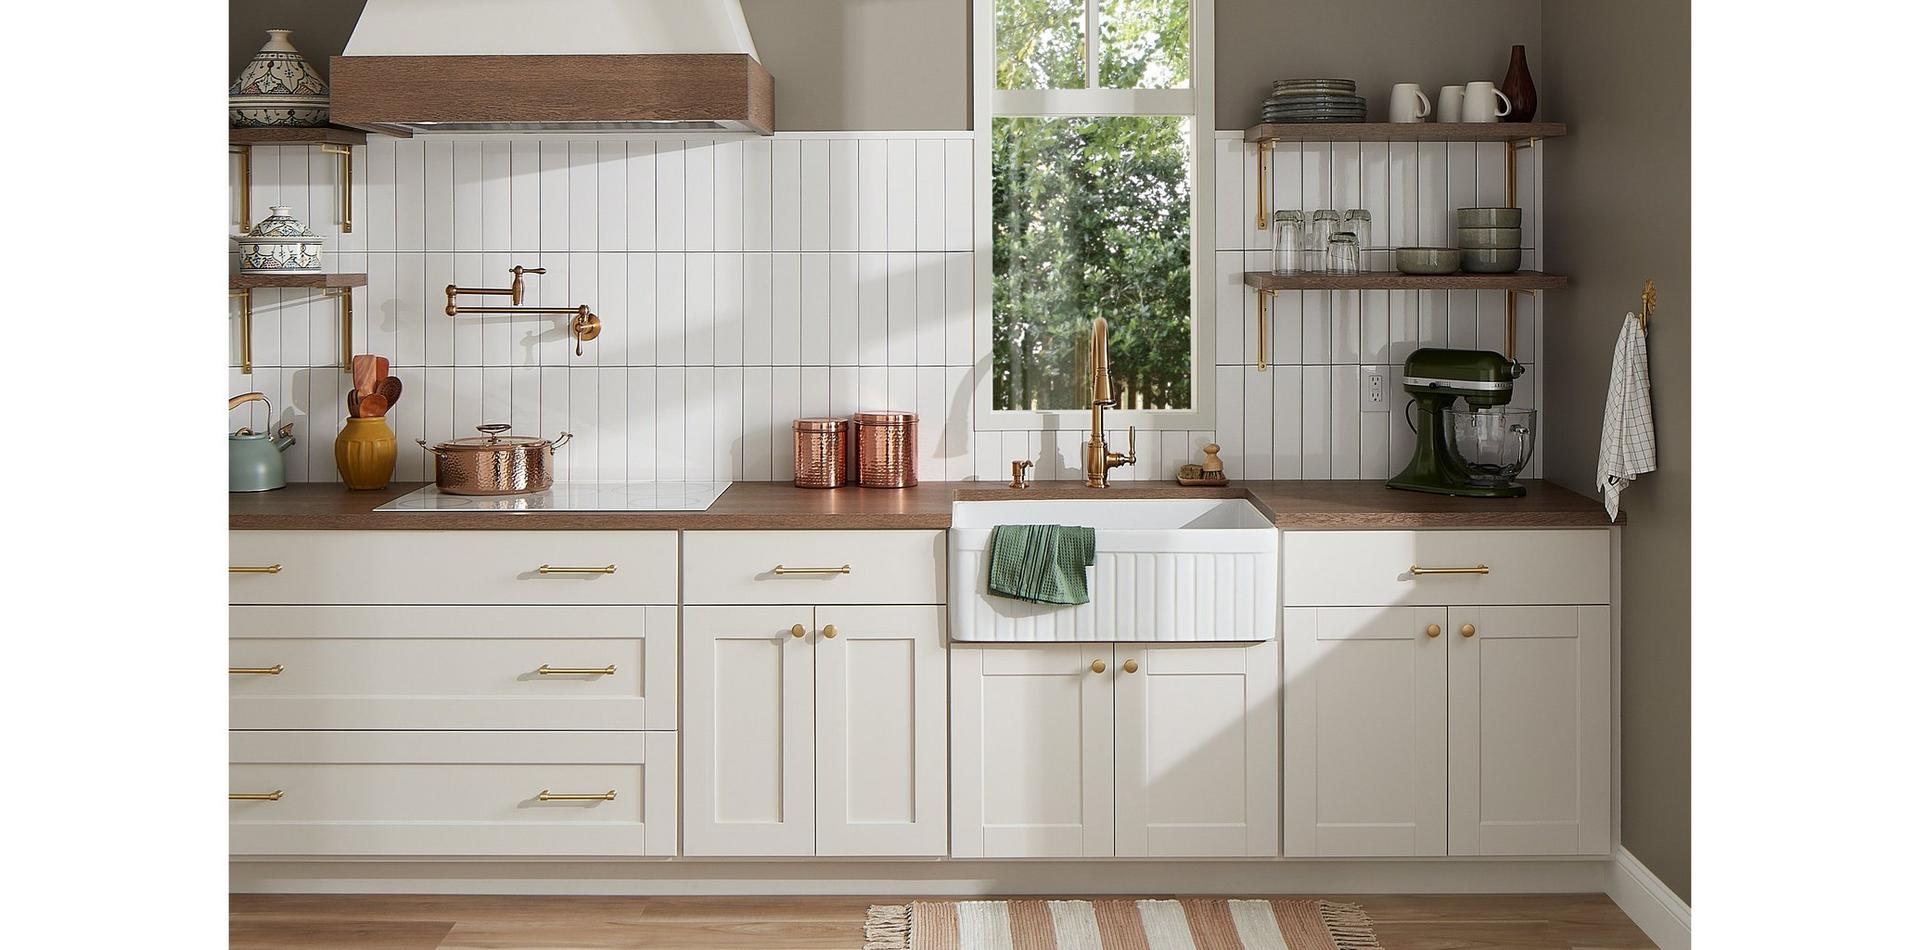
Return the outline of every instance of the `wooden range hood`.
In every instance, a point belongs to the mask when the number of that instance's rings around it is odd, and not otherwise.
[[[774,133],[773,77],[759,64],[737,0],[369,0],[344,54],[331,58],[331,122],[371,130],[405,132],[713,130]]]

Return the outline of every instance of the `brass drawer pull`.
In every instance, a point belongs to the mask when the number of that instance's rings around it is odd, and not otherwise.
[[[540,675],[586,675],[607,676],[614,675],[617,666],[610,664],[602,668],[558,668],[543,664],[536,672]]]
[[[229,566],[229,574],[278,574],[282,569],[282,565],[277,563],[263,566]]]
[[[1484,575],[1490,574],[1490,568],[1483,564],[1470,567],[1454,567],[1424,568],[1416,564],[1409,568],[1409,573],[1415,576],[1432,575],[1465,575],[1469,574]]]
[[[229,801],[266,801],[271,802],[280,800],[284,794],[283,789],[264,793],[229,793]]]
[[[846,564],[836,567],[796,567],[792,568],[777,564],[770,573],[777,575],[851,574],[850,564]]]
[[[229,675],[280,675],[284,670],[284,665],[276,664],[270,667],[229,667]]]
[[[616,793],[613,789],[601,794],[563,794],[553,793],[548,790],[543,790],[538,794],[537,799],[542,802],[599,802],[615,800]]]
[[[576,567],[543,565],[538,566],[537,573],[541,575],[564,574],[586,574],[609,575],[616,573],[616,565],[611,564],[603,567]]]

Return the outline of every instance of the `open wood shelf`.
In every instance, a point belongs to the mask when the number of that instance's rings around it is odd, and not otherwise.
[[[229,145],[316,145],[327,144],[353,146],[366,144],[368,134],[361,130],[330,126],[310,127],[229,128]]]
[[[309,288],[324,289],[358,287],[366,286],[368,282],[367,273],[316,273],[230,275],[229,290],[263,288]]]
[[[1564,288],[1570,284],[1569,276],[1533,271],[1519,271],[1506,274],[1407,275],[1394,272],[1373,272],[1354,274],[1317,273],[1282,275],[1265,272],[1247,272],[1244,276],[1245,285],[1261,291],[1328,290],[1474,290],[1501,291],[1544,290]]]
[[[1259,124],[1247,129],[1243,137],[1246,142],[1286,141],[1423,141],[1510,142],[1567,135],[1566,123],[1425,123],[1311,123]]]

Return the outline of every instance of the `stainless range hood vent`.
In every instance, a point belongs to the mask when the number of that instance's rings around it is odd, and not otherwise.
[[[761,64],[737,0],[369,0],[343,55],[332,59],[333,121],[354,127],[407,132],[604,132],[682,130],[773,132],[773,81]]]

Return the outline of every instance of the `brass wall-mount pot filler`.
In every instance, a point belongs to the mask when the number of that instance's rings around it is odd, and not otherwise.
[[[526,268],[516,265],[510,269],[513,279],[510,287],[502,288],[464,288],[449,284],[446,288],[447,301],[445,312],[450,317],[466,314],[565,314],[574,316],[569,323],[569,331],[576,340],[576,356],[583,355],[583,343],[597,339],[602,329],[601,321],[586,304],[575,307],[520,307],[525,297],[523,274],[545,274],[545,268]],[[513,306],[502,307],[458,306],[455,297],[461,294],[496,296],[508,296]]]

